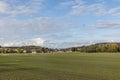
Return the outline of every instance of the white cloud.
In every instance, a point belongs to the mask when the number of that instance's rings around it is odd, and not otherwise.
[[[74,1],[68,1],[70,2],[66,2],[60,3],[61,8],[62,7],[66,7],[67,6],[74,5]]]
[[[52,21],[52,19],[46,18],[37,18],[25,20],[10,19],[6,18],[8,19],[1,19],[0,22],[0,35],[3,34],[9,34],[7,35],[15,34],[13,35],[18,34],[40,34],[52,32],[60,31],[65,29],[68,28],[69,23],[68,25],[66,24],[60,24],[62,23]],[[69,27],[70,29],[70,26]]]
[[[22,15],[28,14],[26,15],[36,13],[40,11],[41,10],[43,5],[42,4],[43,0],[24,0],[26,1],[20,0],[1,0],[0,3],[0,14],[6,14],[13,15],[17,15],[24,14]]]
[[[0,2],[0,13],[2,14],[7,13],[7,12],[9,8],[9,7],[5,2],[1,1]]]
[[[109,15],[114,16],[119,16],[120,14],[120,7],[118,6],[110,8],[106,8],[110,5],[106,5],[104,0],[101,0],[97,2],[97,1],[93,3],[89,4],[89,2],[88,4],[86,0],[71,0],[67,2],[62,2],[60,5],[63,7],[64,6],[72,9],[71,10],[69,13],[69,15],[86,15],[101,16]]]
[[[62,48],[75,47],[87,45],[93,44],[98,42],[94,40],[94,41],[85,40],[83,41],[78,41],[80,42],[76,41],[66,41],[58,44],[57,46],[58,48]],[[91,44],[91,42],[92,42],[92,43]]]
[[[102,14],[103,16],[103,12],[105,15],[104,10],[105,12],[104,7],[102,4],[93,4],[91,5],[76,5],[72,7],[72,12],[69,14],[74,15],[78,14],[79,16],[79,14],[90,15],[101,15]]]
[[[91,25],[91,28],[103,29],[107,29],[120,28],[120,20],[99,20],[93,25]]]
[[[70,6],[73,5],[71,6],[78,4],[80,5],[85,4],[85,1],[81,0],[71,0],[69,1],[68,1],[60,3],[61,8],[62,7]]]
[[[36,39],[32,39],[33,43],[33,45],[43,45],[45,40],[44,40],[40,38],[34,38]]]
[[[112,33],[104,34],[103,36],[108,38],[112,38],[116,39],[116,38],[120,40],[120,33],[119,32],[117,33],[116,32]]]
[[[40,38],[34,38],[34,39],[20,40],[16,40],[7,42],[2,45],[7,47],[11,46],[21,46],[32,45],[39,46],[43,46],[45,40]]]
[[[13,18],[9,19],[9,18],[0,19],[0,37],[4,39],[0,40],[0,45],[8,46],[12,45],[10,46],[14,45],[17,46],[22,44],[33,44],[33,41],[35,45],[36,43],[36,45],[42,43],[38,41],[42,41],[40,39],[44,37],[44,39],[49,40],[56,40],[64,38],[68,36],[63,35],[62,38],[61,37],[60,35],[56,35],[59,37],[52,37],[54,38],[47,37],[45,36],[52,34],[53,32],[53,34],[66,31],[70,30],[73,26],[72,24],[66,23],[62,23],[58,21],[57,21],[52,18],[39,17],[39,18],[28,19],[24,20],[18,20]],[[28,41],[28,43],[27,43],[26,39],[27,40],[30,39],[32,40]],[[36,37],[40,37],[41,38],[36,38]]]

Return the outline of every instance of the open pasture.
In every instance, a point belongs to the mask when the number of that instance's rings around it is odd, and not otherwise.
[[[64,53],[60,54],[46,54],[28,55],[20,55],[22,54],[14,55],[0,55],[0,80],[119,80],[120,78],[120,53]]]

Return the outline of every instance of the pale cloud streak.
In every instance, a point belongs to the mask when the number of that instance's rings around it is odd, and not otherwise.
[[[23,4],[23,1],[21,0],[1,0],[0,3],[0,14],[6,14],[15,16],[18,15],[22,15],[20,14],[25,15],[26,14],[27,15],[37,13],[42,9],[43,5],[42,4],[43,0],[25,0]]]
[[[87,4],[89,3],[85,0],[71,0],[67,2],[63,2],[59,4],[63,7],[67,7],[71,9],[71,11],[67,14],[70,15],[85,15],[100,16],[104,16],[108,15],[115,16],[119,16],[120,14],[120,6],[113,7],[111,8],[106,8],[109,6],[105,4],[105,1],[101,0],[103,1],[99,1],[95,3]]]
[[[120,28],[120,20],[100,20],[96,21],[97,22],[93,25],[90,25],[91,28],[98,29],[113,29]]]
[[[3,34],[7,33],[8,34],[40,34],[44,33],[47,34],[45,33],[60,31],[65,29],[68,28],[68,25],[64,24],[60,25],[62,24],[60,23],[55,22],[48,18],[44,18],[44,17],[42,18],[37,18],[25,20],[10,19],[4,19],[0,20],[0,33]]]
[[[19,40],[10,41],[3,44],[3,46],[7,47],[14,46],[27,46],[32,45],[39,46],[43,46],[44,45],[44,41],[46,40],[39,38],[35,38],[31,39]]]

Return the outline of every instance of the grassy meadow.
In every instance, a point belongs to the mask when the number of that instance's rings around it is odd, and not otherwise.
[[[0,55],[0,80],[119,80],[120,78],[120,53],[66,53],[64,54],[46,54],[28,55],[20,55],[22,54],[16,55]]]

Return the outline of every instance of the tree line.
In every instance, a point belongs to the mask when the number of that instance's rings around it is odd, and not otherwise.
[[[32,52],[37,53],[48,53],[53,51],[53,49],[44,47],[36,46],[29,46],[15,47],[1,47],[0,45],[0,53],[34,53]]]
[[[96,44],[93,44],[88,46],[74,47],[72,49],[73,53],[74,51],[87,52],[120,52],[120,43],[100,43]]]
[[[1,47],[0,45],[0,53],[49,53],[62,51],[63,52],[90,52],[88,53],[93,52],[120,52],[120,43],[97,43],[99,44],[94,44],[87,46],[76,47],[61,49],[55,49],[43,47],[37,46],[29,46],[15,47]]]

